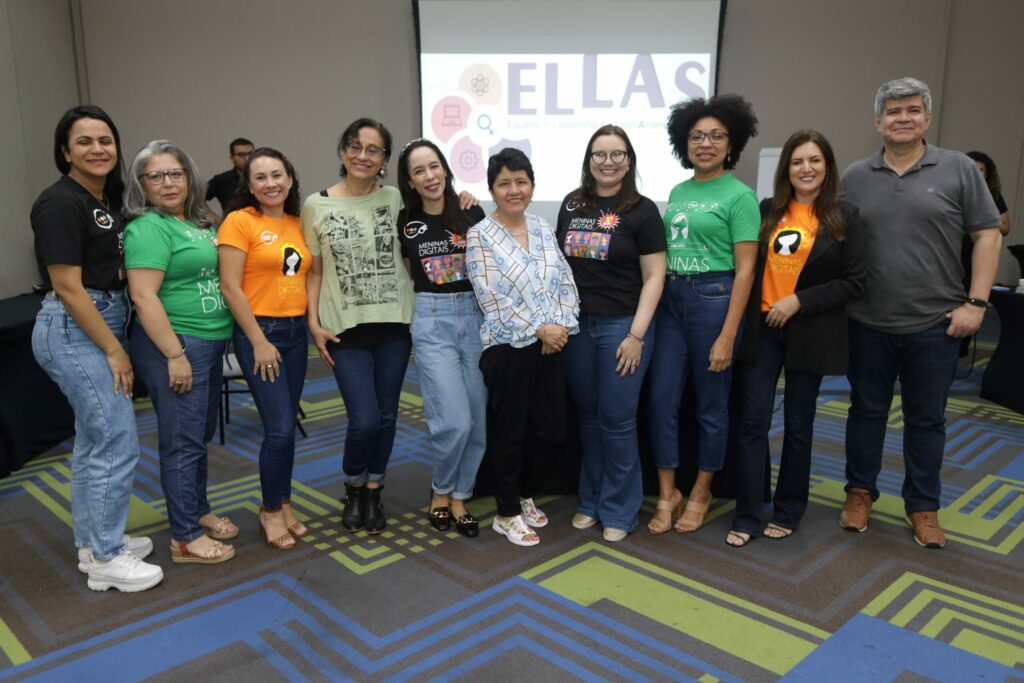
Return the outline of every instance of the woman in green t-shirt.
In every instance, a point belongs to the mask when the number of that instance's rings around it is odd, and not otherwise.
[[[749,103],[737,94],[690,100],[673,107],[668,122],[670,142],[684,168],[693,169],[693,177],[672,189],[664,218],[668,249],[667,277],[656,319],[658,339],[650,364],[650,418],[652,455],[659,477],[659,502],[647,529],[656,535],[672,529],[672,515],[679,515],[683,498],[675,483],[680,451],[678,416],[682,393],[688,376],[692,378],[696,394],[699,431],[697,450],[698,476],[674,530],[684,534],[700,529],[711,501],[711,481],[724,464],[729,428],[728,406],[731,384],[731,368],[754,275],[761,218],[755,193],[731,174],[749,138],[757,134],[757,119]]]
[[[125,193],[124,211],[129,220],[124,246],[130,293],[139,315],[131,336],[131,358],[136,370],[149,389],[157,416],[161,476],[172,533],[171,556],[174,563],[214,564],[233,558],[234,548],[219,541],[237,536],[239,530],[226,518],[212,514],[207,497],[207,444],[216,428],[225,343],[231,335],[234,321],[220,293],[215,230],[203,206],[203,182],[194,163],[178,145],[166,140],[156,140],[139,151],[130,166]]]

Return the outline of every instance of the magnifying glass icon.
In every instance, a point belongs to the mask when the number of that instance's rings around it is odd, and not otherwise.
[[[492,135],[494,134],[492,127],[492,120],[489,114],[479,114],[477,121],[477,125],[479,129],[487,132]]]

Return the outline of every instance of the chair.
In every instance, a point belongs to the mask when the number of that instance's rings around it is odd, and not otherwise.
[[[223,358],[223,376],[221,398],[218,411],[219,429],[219,441],[221,445],[225,444],[225,435],[224,431],[225,425],[230,423],[230,394],[251,393],[235,353],[228,351]],[[300,420],[306,418],[304,411],[300,405],[299,413],[296,417],[296,426],[304,439],[309,436]],[[232,388],[231,382],[242,382],[244,388]]]
[[[1012,255],[1016,258],[1019,264],[1020,268],[1021,277],[1024,277],[1024,244],[1013,245],[1007,247]]]

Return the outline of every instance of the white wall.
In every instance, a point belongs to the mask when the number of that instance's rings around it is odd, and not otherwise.
[[[35,197],[59,177],[53,158],[53,129],[62,112],[79,102],[72,34],[72,23],[67,0],[4,0],[0,5],[0,90],[4,95],[0,100],[0,205],[0,244],[4,245],[0,254],[0,298],[27,292],[39,279],[33,248],[33,238],[29,221],[29,212]]]
[[[0,138],[0,195],[6,219],[0,227],[7,246],[0,270],[0,297],[24,291],[36,280],[27,215],[33,197],[57,175],[50,160],[52,127],[63,110],[78,100],[72,12],[80,3],[82,45],[77,63],[89,91],[82,96],[110,111],[121,131],[126,156],[154,137],[170,137],[188,149],[207,176],[228,168],[227,143],[238,135],[284,150],[297,166],[304,192],[320,190],[336,178],[335,144],[343,127],[360,115],[381,119],[394,133],[396,150],[419,131],[415,37],[410,0],[303,0],[291,3],[257,0],[0,0],[0,88],[17,96],[0,100],[0,127],[15,134]],[[881,144],[872,124],[872,100],[878,85],[888,79],[910,74],[929,83],[935,94],[935,120],[929,140],[947,148],[985,150],[997,160],[1015,227],[1007,244],[1024,242],[1021,159],[1024,154],[1024,91],[1017,82],[1024,62],[1024,1],[1002,0],[729,0],[723,40],[719,92],[739,92],[752,100],[761,121],[761,135],[751,142],[736,173],[753,186],[759,148],[779,146],[794,129],[818,127],[834,142],[841,167],[874,151]],[[999,274],[1003,280],[1017,280],[1017,266],[1007,255]]]

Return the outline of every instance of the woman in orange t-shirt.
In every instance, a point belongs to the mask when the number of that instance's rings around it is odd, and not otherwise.
[[[265,430],[259,458],[262,501],[259,513],[260,530],[268,547],[291,550],[308,531],[292,510],[290,498],[295,446],[295,423],[307,367],[306,296],[306,276],[312,261],[301,231],[299,183],[293,166],[284,155],[272,148],[255,149],[244,168],[236,205],[242,207],[226,216],[218,232],[221,291],[236,321],[233,338],[234,349],[257,406]]]
[[[757,534],[777,540],[789,537],[797,527],[807,507],[814,420],[819,389],[824,375],[845,374],[848,354],[846,304],[863,296],[865,273],[865,242],[856,208],[839,199],[839,177],[832,148],[823,135],[809,129],[792,134],[784,145],[775,177],[774,196],[761,204],[762,222],[755,280],[747,310],[746,332],[739,353],[743,390],[738,446],[735,452],[737,475],[736,513],[726,543],[741,548]],[[762,519],[765,480],[768,475],[769,438],[776,387],[783,366],[785,370],[784,435],[779,474],[770,521],[765,528]]]

